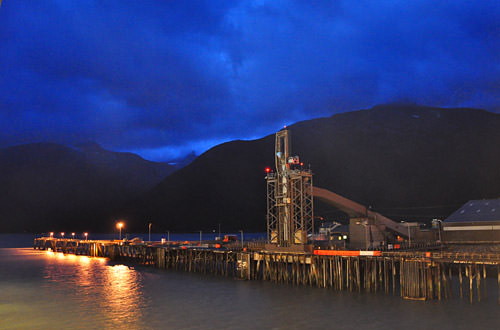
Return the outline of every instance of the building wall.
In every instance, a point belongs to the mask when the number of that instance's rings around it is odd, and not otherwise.
[[[379,228],[374,225],[366,225],[360,224],[367,220],[356,218],[351,218],[349,226],[349,247],[354,248],[364,249],[368,246],[374,248],[379,246],[383,244],[384,237]],[[371,243],[370,240],[370,230],[371,232]]]
[[[500,221],[495,222],[465,222],[447,223],[443,223],[442,239],[445,243],[460,242],[481,243],[500,242]]]

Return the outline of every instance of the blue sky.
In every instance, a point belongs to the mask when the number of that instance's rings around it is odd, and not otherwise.
[[[134,1],[4,0],[0,9],[0,147],[24,143],[48,141],[66,144],[94,141],[112,150],[134,151],[151,160],[168,160],[195,150],[199,153],[214,145],[228,140],[256,138],[273,132],[285,125],[301,120],[370,107],[380,103],[406,102],[445,107],[476,107],[500,113],[500,1],[278,1]]]

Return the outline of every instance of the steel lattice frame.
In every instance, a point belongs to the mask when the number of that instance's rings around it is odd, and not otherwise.
[[[270,173],[266,176],[267,184],[267,238],[268,242],[276,241],[277,237],[273,237],[272,233],[271,228],[277,228],[278,221],[277,214],[277,205],[275,193],[277,180],[274,173]]]
[[[312,174],[310,170],[296,169],[290,169],[290,164],[287,163],[289,155],[289,138],[288,131],[282,130],[276,134],[276,173],[270,173],[266,176],[267,184],[267,236],[268,242],[277,244],[280,246],[289,246],[295,244],[307,244],[307,235],[314,232],[314,223],[312,187]]]

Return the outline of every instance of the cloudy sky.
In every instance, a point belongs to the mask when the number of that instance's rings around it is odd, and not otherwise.
[[[67,144],[95,141],[112,150],[134,151],[151,160],[167,160],[194,150],[199,153],[214,145],[228,140],[260,137],[296,121],[393,102],[406,102],[445,107],[460,106],[481,108],[500,113],[500,1],[407,1],[298,0],[216,1],[43,0],[4,0],[0,8],[0,147],[30,142],[49,141]]]

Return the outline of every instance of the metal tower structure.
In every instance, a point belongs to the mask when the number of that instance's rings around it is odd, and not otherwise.
[[[265,169],[268,173],[266,177],[267,183],[267,236],[268,242],[282,246],[289,246],[297,244],[306,244],[308,240],[308,234],[314,234],[312,180],[312,173],[310,169],[303,169],[303,163],[300,163],[298,156],[290,156],[291,145],[290,140],[290,134],[288,130],[284,129],[276,133],[275,140],[275,161],[276,171],[272,172],[270,169]]]

